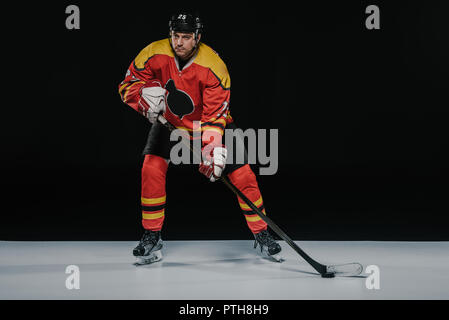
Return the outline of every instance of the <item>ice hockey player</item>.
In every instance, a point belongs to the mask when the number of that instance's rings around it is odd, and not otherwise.
[[[199,171],[213,182],[219,179],[222,174],[226,174],[234,185],[266,215],[265,208],[255,175],[248,164],[226,164],[226,147],[222,140],[224,128],[237,128],[229,112],[230,94],[230,77],[226,66],[217,53],[201,41],[203,25],[199,16],[184,12],[180,12],[170,17],[169,25],[169,37],[152,43],[143,49],[131,63],[124,79],[119,85],[119,93],[123,101],[148,119],[152,124],[144,151],[144,158],[141,174],[141,195],[143,235],[133,253],[139,264],[146,264],[161,260],[163,243],[161,233],[164,220],[166,197],[166,174],[170,160],[170,151],[175,142],[170,141],[170,131],[156,119],[161,114],[176,128],[188,131],[192,136],[194,121],[200,121],[203,150],[211,150],[199,166]],[[281,247],[267,230],[267,224],[238,197],[238,201],[247,223],[255,238],[254,248],[264,256],[280,262]]]

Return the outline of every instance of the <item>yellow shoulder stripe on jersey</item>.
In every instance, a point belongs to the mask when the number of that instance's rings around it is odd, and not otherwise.
[[[160,54],[169,56],[174,57],[173,51],[168,38],[153,42],[143,49],[141,51],[135,59],[134,64],[137,69],[144,69],[146,62],[151,58],[156,55]]]
[[[200,46],[197,57],[195,58],[194,63],[204,67],[210,69],[219,80],[222,87],[226,90],[230,89],[231,82],[229,74],[226,65],[215,51],[204,43],[200,43]]]

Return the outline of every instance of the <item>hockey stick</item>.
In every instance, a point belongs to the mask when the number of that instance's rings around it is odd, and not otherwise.
[[[230,190],[244,201],[268,226],[294,250],[319,273],[323,278],[332,278],[336,276],[358,276],[363,270],[363,266],[359,263],[351,263],[336,265],[323,265],[312,258],[305,252],[278,226],[269,218],[250,200],[224,175],[220,179]],[[160,114],[158,117],[159,122],[165,126],[171,131],[177,129]],[[193,155],[202,158],[195,154],[189,142],[188,144]]]
[[[355,276],[360,274],[364,267],[358,263],[351,263],[339,265],[323,265],[312,258],[297,245],[284,231],[269,218],[265,215],[236,187],[231,183],[227,177],[221,177],[221,180],[237,195],[265,222],[266,222],[269,227],[280,237],[305,260],[323,277],[327,278],[331,278],[337,275],[340,276]]]

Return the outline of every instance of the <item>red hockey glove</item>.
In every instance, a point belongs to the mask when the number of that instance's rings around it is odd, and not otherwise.
[[[155,123],[159,114],[164,113],[166,110],[165,95],[166,97],[166,90],[160,86],[160,83],[156,81],[153,81],[143,87],[140,92],[139,108],[141,112],[151,123]]]
[[[206,145],[202,150],[202,161],[199,167],[199,172],[203,174],[213,182],[219,179],[224,169],[226,164],[227,152],[226,146],[223,145],[214,147],[210,145]]]

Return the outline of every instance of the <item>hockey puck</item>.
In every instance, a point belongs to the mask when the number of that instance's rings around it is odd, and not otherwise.
[[[325,273],[321,274],[321,277],[326,278],[331,278],[335,277],[335,273],[329,272],[331,273]]]

